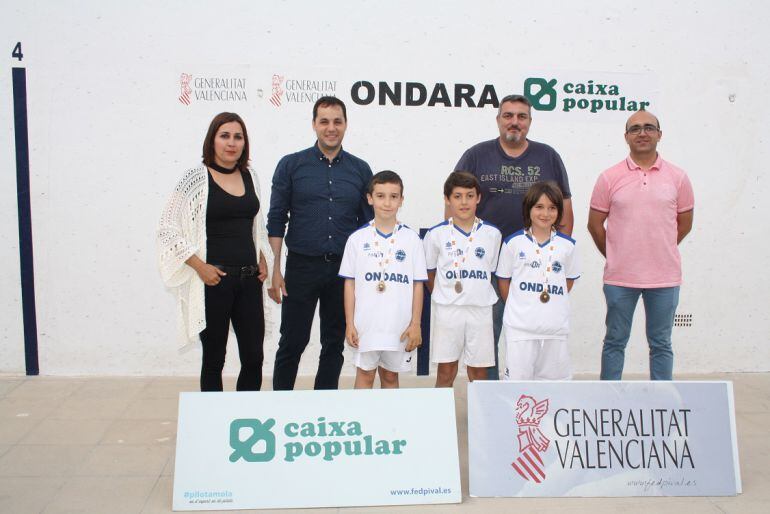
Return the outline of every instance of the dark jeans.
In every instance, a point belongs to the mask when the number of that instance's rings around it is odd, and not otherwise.
[[[273,390],[293,390],[301,357],[309,341],[316,305],[320,302],[320,339],[321,349],[318,369],[315,381],[315,389],[337,389],[342,366],[345,329],[344,300],[344,279],[338,276],[340,264],[339,255],[330,258],[306,256],[289,251],[287,258],[285,273],[285,283],[288,296],[283,297],[282,302],[280,338],[276,355],[273,382]]]
[[[237,339],[241,368],[236,387],[237,391],[257,391],[261,389],[262,375],[264,331],[265,330],[262,291],[262,283],[255,275],[242,278],[235,273],[228,272],[217,286],[205,286],[205,311],[207,328],[200,333],[203,350],[201,374],[201,391],[223,391],[222,372],[224,366],[228,334],[231,321]]]
[[[492,380],[499,380],[499,341],[502,328],[502,323],[505,306],[505,304],[501,298],[498,285],[498,280],[496,275],[492,275],[491,279],[494,290],[498,297],[497,301],[493,306],[493,331],[494,343],[495,365],[496,366],[487,368],[487,379]]]

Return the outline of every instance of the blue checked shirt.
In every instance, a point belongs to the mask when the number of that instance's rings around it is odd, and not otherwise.
[[[372,171],[366,162],[343,150],[330,162],[315,145],[307,149],[284,157],[279,162],[274,173],[271,193],[270,208],[267,218],[267,230],[270,237],[285,237],[285,245],[293,252],[311,256],[318,256],[329,253],[342,255],[347,238],[354,231],[373,217],[373,212],[366,199],[366,189],[372,176]],[[288,232],[285,226],[289,221]]]

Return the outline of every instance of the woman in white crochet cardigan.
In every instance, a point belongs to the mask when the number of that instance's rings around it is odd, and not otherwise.
[[[203,164],[186,171],[172,193],[162,214],[158,232],[159,267],[165,284],[176,295],[180,326],[188,345],[201,341],[203,352],[201,374],[201,391],[221,391],[227,339],[231,321],[237,339],[241,366],[236,390],[259,390],[261,386],[264,330],[263,283],[271,274],[266,265],[273,262],[266,235],[258,179],[249,166],[249,140],[244,122],[236,113],[221,113],[212,120],[203,144]]]

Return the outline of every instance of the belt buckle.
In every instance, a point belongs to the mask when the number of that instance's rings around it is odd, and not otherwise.
[[[241,278],[248,277],[256,275],[256,266],[250,265],[246,266],[244,266],[240,268],[240,276]]]

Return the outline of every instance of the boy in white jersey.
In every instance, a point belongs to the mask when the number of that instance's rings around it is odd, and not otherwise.
[[[397,174],[391,171],[382,171],[372,177],[366,198],[374,211],[374,219],[352,234],[346,244],[339,273],[345,279],[344,292],[344,303],[346,319],[346,340],[355,350],[355,364],[357,368],[355,388],[372,388],[378,368],[382,388],[398,388],[398,373],[410,370],[416,348],[421,345],[421,317],[423,298],[423,283],[427,278],[424,253],[419,235],[411,229],[397,221],[397,213],[403,202],[403,182]]]
[[[476,217],[476,209],[481,197],[480,186],[475,176],[467,172],[457,171],[450,174],[444,185],[444,198],[450,218],[434,227],[425,235],[424,245],[428,270],[428,288],[432,293],[431,360],[438,364],[436,387],[452,387],[457,372],[461,355],[467,368],[467,374],[470,381],[486,378],[488,366],[495,366],[492,307],[498,299],[491,283],[491,277],[496,268],[501,241],[501,233],[496,227]]]
[[[563,215],[563,198],[560,190],[554,182],[539,182],[532,185],[525,196],[522,206],[525,228],[506,238],[502,248],[497,270],[501,297],[506,302],[503,320],[503,331],[506,348],[506,366],[504,376],[506,380],[567,380],[571,378],[571,368],[567,342],[570,310],[568,294],[575,279],[579,278],[574,239],[557,231]]]

